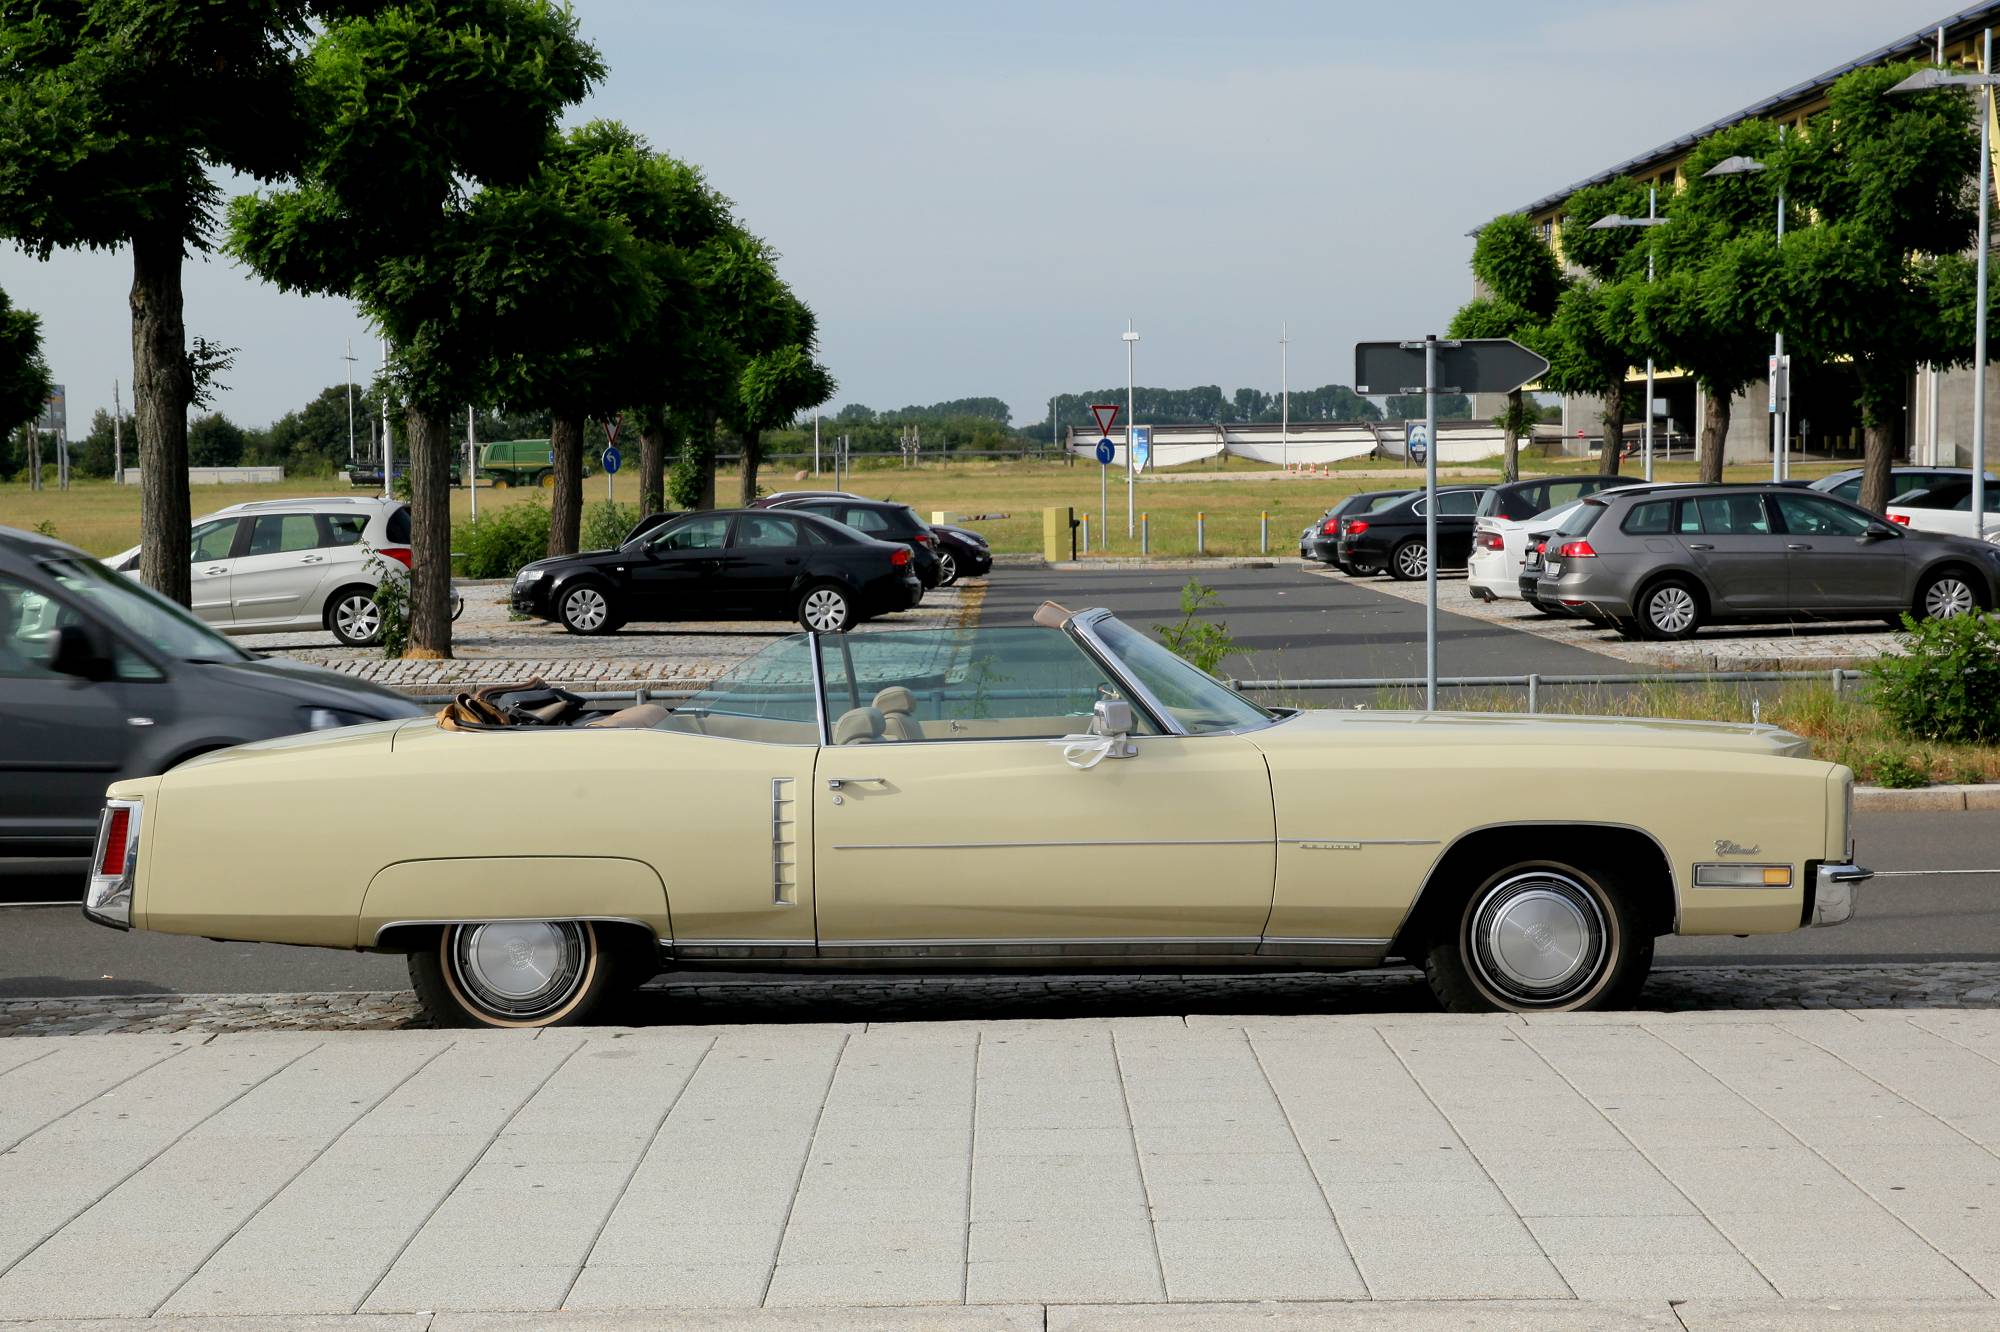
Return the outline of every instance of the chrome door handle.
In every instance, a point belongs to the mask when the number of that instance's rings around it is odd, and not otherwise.
[[[1699,551],[1706,551],[1714,549],[1713,545],[1704,543],[1687,543],[1690,550]]]
[[[1786,549],[1790,551],[1807,551],[1813,548],[1809,544],[1801,543],[1788,543]]]
[[[838,791],[851,784],[886,784],[886,779],[879,777],[847,777],[845,778],[827,778],[827,786],[829,790]]]
[[[204,575],[219,575],[227,571],[225,568],[218,566],[203,570]]]
[[[323,562],[323,557],[315,555],[311,555],[303,558],[301,562],[305,564],[309,564]]]

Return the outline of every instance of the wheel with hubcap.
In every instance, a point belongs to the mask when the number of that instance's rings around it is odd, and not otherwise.
[[[1389,568],[1393,577],[1402,581],[1411,581],[1425,578],[1428,570],[1428,553],[1423,540],[1411,538],[1398,545],[1392,553]]]
[[[940,550],[938,554],[939,574],[938,586],[951,586],[958,580],[960,573],[955,556],[947,550]]]
[[[352,647],[367,647],[379,643],[383,628],[382,617],[372,588],[355,586],[341,589],[328,601],[324,616],[326,626],[342,644]]]
[[[1969,575],[1959,569],[1946,569],[1931,575],[1925,580],[1915,599],[1915,609],[1919,618],[1928,620],[1956,618],[1985,608],[1985,599]]]
[[[1680,578],[1668,578],[1652,585],[1642,595],[1638,619],[1640,630],[1648,638],[1665,641],[1691,638],[1700,626],[1703,617],[1700,598],[1692,585]]]
[[[1625,898],[1598,877],[1578,867],[1550,861],[1514,864],[1486,878],[1468,895],[1450,925],[1431,943],[1424,961],[1425,974],[1442,1006],[1454,1012],[1550,1012],[1626,1006],[1635,998],[1651,965],[1654,942]]]
[[[559,605],[559,613],[562,623],[570,632],[585,635],[596,635],[614,632],[618,626],[607,592],[597,584],[585,583],[567,589],[562,593]]]
[[[420,1001],[440,1026],[530,1028],[576,1023],[586,1019],[614,984],[615,963],[596,926],[590,921],[539,921],[511,920],[447,925],[432,946],[409,954],[409,972]]]
[[[801,598],[796,616],[804,628],[810,631],[828,633],[844,632],[851,627],[854,618],[851,604],[846,593],[838,587],[831,584],[818,584],[808,589]]]

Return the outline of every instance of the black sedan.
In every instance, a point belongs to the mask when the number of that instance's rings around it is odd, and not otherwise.
[[[763,510],[703,511],[676,515],[631,537],[617,549],[550,558],[529,564],[518,573],[510,601],[515,612],[561,623],[574,634],[606,634],[630,622],[746,618],[795,618],[809,631],[842,632],[861,620],[915,606],[923,594],[909,545],[881,540],[812,514]]]
[[[1371,564],[1350,564],[1340,560],[1338,548],[1341,519],[1364,516],[1377,509],[1387,507],[1412,492],[1406,488],[1397,490],[1365,491],[1347,497],[1326,512],[1302,542],[1302,556],[1337,565],[1350,575],[1367,576],[1380,572],[1380,566]]]
[[[907,504],[842,496],[808,496],[776,501],[771,509],[805,512],[823,517],[880,540],[905,544],[911,549],[915,571],[925,589],[940,586],[942,575],[932,530]]]
[[[931,531],[935,540],[940,568],[940,586],[950,586],[961,578],[983,576],[990,572],[993,562],[991,550],[985,539],[975,532],[948,524],[932,524]]]
[[[1341,518],[1337,560],[1343,565],[1384,567],[1399,581],[1425,578],[1428,566],[1425,495],[1420,490],[1363,516]],[[1438,536],[1440,568],[1464,568],[1469,561],[1478,510],[1487,488],[1480,486],[1438,487]]]

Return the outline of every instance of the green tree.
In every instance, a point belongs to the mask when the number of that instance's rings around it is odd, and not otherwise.
[[[51,377],[41,354],[40,318],[31,312],[14,308],[4,291],[0,291],[0,437],[11,437],[16,431],[32,422],[41,414],[52,390]]]
[[[1646,211],[1647,191],[1631,179],[1621,178],[1580,189],[1567,201],[1560,225],[1560,241],[1564,258],[1584,271],[1563,289],[1548,327],[1549,341],[1537,348],[1552,364],[1543,384],[1554,391],[1600,397],[1603,404],[1603,469],[1611,475],[1619,471],[1628,401],[1628,377],[1635,360],[1631,331],[1620,324],[1604,289],[1630,273],[1639,248],[1637,228],[1591,229],[1591,224],[1613,214],[1636,216]]]
[[[519,365],[572,326],[576,308],[595,302],[607,320],[623,321],[629,284],[596,292],[578,278],[604,272],[606,256],[636,248],[622,225],[564,210],[537,184],[564,108],[578,101],[604,73],[599,54],[579,37],[574,14],[545,0],[409,0],[327,23],[306,62],[294,184],[266,196],[238,198],[231,208],[230,251],[284,288],[354,298],[393,344],[390,381],[401,407],[409,461],[413,527],[408,650],[414,656],[449,656],[450,473],[456,418],[468,402],[517,400]]]
[[[235,467],[243,461],[246,442],[245,431],[220,413],[210,413],[194,420],[189,426],[189,445],[190,467]]]
[[[1490,221],[1478,234],[1470,266],[1482,292],[1455,315],[1448,332],[1451,338],[1508,338],[1541,352],[1551,339],[1550,326],[1567,283],[1554,255],[1526,217],[1507,213]],[[1537,415],[1518,389],[1509,393],[1507,407],[1498,421],[1506,436],[1503,472],[1505,480],[1518,479],[1518,447],[1520,438],[1530,432]]]
[[[89,431],[81,438],[72,442],[72,468],[77,475],[100,479],[111,478],[115,473],[119,442],[111,413],[101,408],[93,413]],[[125,448],[129,450],[136,436],[134,419],[129,412],[122,416],[120,425]]]
[[[812,358],[817,334],[811,311],[794,297],[790,298],[796,309],[790,321],[789,340],[773,349],[748,360],[741,373],[726,418],[742,444],[740,503],[747,506],[756,499],[763,433],[791,422],[798,414],[826,401],[838,387],[829,372]]]
[[[219,166],[265,181],[283,172],[296,114],[296,59],[314,18],[350,5],[299,0],[250,0],[224,4],[182,0],[0,0],[0,47],[8,75],[0,84],[0,230],[43,259],[56,249],[131,247],[133,384],[142,495],[143,577],[148,584],[184,604],[189,600],[187,454],[187,412],[196,391],[184,327],[182,269],[187,252],[208,250],[218,193],[210,171]]]
[[[1879,512],[1886,507],[1895,434],[1903,415],[1912,364],[1962,365],[1970,361],[1976,302],[1970,249],[1976,234],[1977,190],[1969,185],[1977,164],[1979,136],[1972,106],[1958,90],[1893,95],[1887,90],[1920,65],[1901,63],[1855,70],[1834,83],[1827,109],[1776,163],[1788,187],[1788,224],[1782,248],[1768,235],[1739,242],[1735,265],[1749,298],[1735,308],[1764,327],[1783,327],[1790,351],[1824,362],[1844,357],[1852,362],[1864,435],[1863,505]],[[1735,177],[1736,189],[1754,189],[1753,178]]]

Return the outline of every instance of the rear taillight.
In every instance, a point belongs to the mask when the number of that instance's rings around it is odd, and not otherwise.
[[[1545,541],[1539,541],[1535,543],[1534,549],[1537,554],[1546,554],[1547,544]]]
[[[1366,532],[1370,525],[1366,520],[1358,519],[1342,519],[1341,524],[1341,534],[1346,535],[1356,535]]]
[[[1598,554],[1587,540],[1563,542],[1558,552],[1558,557],[1562,559],[1593,558]]]
[[[106,809],[99,862],[97,872],[106,876],[122,875],[126,863],[128,838],[130,829],[131,811],[129,806],[115,805]]]
[[[1476,535],[1475,543],[1479,549],[1497,551],[1504,549],[1504,538],[1497,533],[1481,532]]]
[[[410,547],[398,546],[386,546],[379,549],[379,554],[395,560],[402,564],[406,568],[413,568],[413,552]]]
[[[929,534],[923,533],[918,533],[911,538],[918,544],[927,547],[932,544],[933,537]]]
[[[1892,513],[1888,515],[1892,522],[1903,525],[1909,525],[1911,519],[1906,515],[1900,515]]]
[[[912,556],[909,547],[900,546],[892,551],[890,558],[892,566],[897,567],[907,566],[911,562]]]
[[[1322,535],[1337,536],[1340,530],[1341,520],[1337,519],[1329,519],[1323,523],[1320,530]]]

